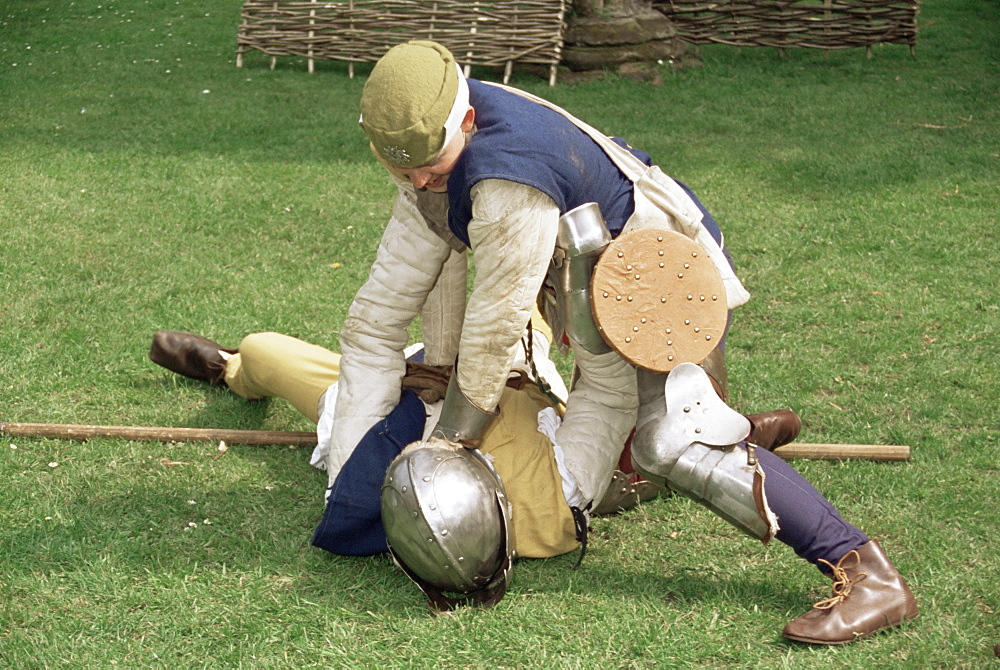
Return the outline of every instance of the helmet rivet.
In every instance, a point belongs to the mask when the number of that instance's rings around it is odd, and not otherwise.
[[[685,413],[689,413],[691,411],[691,407],[689,406],[685,406],[683,410]]]
[[[633,269],[633,265],[630,264],[626,266],[626,269],[630,271]]]
[[[609,297],[609,296],[608,292],[603,292],[603,297],[605,298]]]
[[[702,430],[699,426],[699,428],[695,428],[695,433],[699,434],[703,431]]]
[[[683,278],[683,273],[678,273],[677,276],[679,278]]]
[[[626,343],[630,343],[631,341],[631,337],[626,337],[625,340]]]
[[[663,237],[661,236],[657,236],[657,240],[658,242],[662,242],[663,241]]]
[[[694,330],[694,332],[700,332],[700,328],[699,327],[695,327]]]

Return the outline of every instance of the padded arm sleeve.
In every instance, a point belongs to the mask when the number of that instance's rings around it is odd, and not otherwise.
[[[468,227],[475,268],[475,280],[466,311],[458,357],[458,383],[467,399],[484,411],[491,411],[496,407],[552,257],[560,212],[552,199],[537,189],[505,180],[491,179],[479,182],[473,189],[473,220]]]
[[[408,326],[424,306],[452,252],[449,246],[428,229],[416,207],[415,200],[404,184],[397,181],[399,191],[390,220],[383,235],[368,279],[356,295],[349,309],[340,338],[341,366],[331,448],[327,463],[328,473],[338,473],[346,460],[370,427],[387,416],[399,401],[405,366],[404,350],[409,337]]]

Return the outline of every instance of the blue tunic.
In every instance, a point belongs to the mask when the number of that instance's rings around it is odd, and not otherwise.
[[[612,236],[618,236],[634,209],[631,181],[618,169],[596,142],[562,115],[511,92],[474,80],[469,80],[470,102],[476,112],[476,131],[457,162],[448,180],[449,229],[469,247],[468,226],[472,218],[472,201],[470,191],[475,184],[484,179],[498,178],[531,186],[550,196],[562,213],[588,202],[598,202]],[[631,153],[648,165],[652,164],[649,154],[630,148]],[[621,146],[628,148],[624,140],[613,138]]]

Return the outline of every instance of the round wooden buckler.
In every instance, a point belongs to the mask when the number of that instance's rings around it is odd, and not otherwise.
[[[624,233],[612,242],[598,261],[591,282],[594,319],[611,347],[632,364],[656,372],[666,373],[682,362],[700,363],[717,345],[725,331],[728,313],[722,279],[710,256],[697,243],[680,233],[656,228],[641,228]]]

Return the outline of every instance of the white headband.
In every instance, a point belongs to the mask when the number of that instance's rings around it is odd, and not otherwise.
[[[469,106],[469,88],[465,77],[457,62],[455,66],[458,72],[458,88],[454,104],[444,125],[445,133],[444,143],[441,148],[442,151],[459,132]]]

